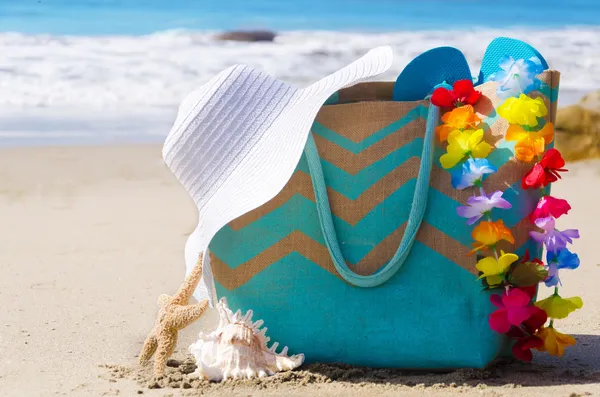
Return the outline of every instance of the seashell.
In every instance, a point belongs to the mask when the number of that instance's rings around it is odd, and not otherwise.
[[[197,342],[189,346],[189,350],[196,360],[197,368],[193,375],[213,381],[222,381],[228,379],[252,378],[269,376],[281,371],[293,370],[304,363],[304,354],[287,356],[287,346],[279,353],[275,352],[279,344],[275,341],[269,349],[267,345],[271,339],[266,336],[267,327],[262,327],[263,320],[252,321],[253,312],[249,309],[243,317],[239,309],[235,314],[228,308],[226,300],[223,296],[216,306],[220,317],[219,323],[215,331],[208,333],[200,333]]]

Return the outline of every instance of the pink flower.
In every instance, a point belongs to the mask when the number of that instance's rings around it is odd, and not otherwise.
[[[571,207],[567,201],[563,199],[559,199],[551,196],[543,196],[539,201],[536,208],[530,216],[530,220],[534,223],[537,218],[545,218],[551,216],[558,219],[561,215],[567,214]]]
[[[567,229],[563,231],[560,231],[555,228],[555,219],[552,217],[548,217],[544,218],[539,218],[535,220],[535,225],[539,228],[543,230],[543,232],[531,231],[529,233],[532,238],[540,244],[545,244],[546,248],[549,252],[556,252],[566,248],[567,243],[572,243],[572,239],[579,238],[579,233],[577,229]]]
[[[495,294],[490,297],[491,302],[499,309],[490,315],[489,322],[491,329],[499,333],[508,333],[512,326],[519,326],[531,317],[533,306],[529,306],[531,298],[527,293],[517,288],[511,288],[510,290],[499,295]]]

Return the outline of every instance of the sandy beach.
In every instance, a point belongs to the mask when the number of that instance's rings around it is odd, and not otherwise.
[[[218,385],[172,383],[181,388],[148,389],[148,370],[138,368],[137,358],[141,345],[155,318],[157,297],[162,293],[173,293],[184,278],[183,249],[187,236],[195,226],[196,210],[190,199],[162,162],[160,145],[121,145],[85,147],[37,147],[0,149],[0,216],[3,226],[0,230],[0,393],[1,397],[74,396],[177,396],[181,395],[272,396],[442,396],[458,394],[465,396],[600,396],[600,254],[597,249],[600,187],[600,160],[571,164],[563,180],[552,187],[556,196],[568,199],[574,209],[559,221],[559,227],[579,228],[582,236],[573,249],[580,255],[582,265],[576,272],[563,271],[563,291],[566,296],[581,295],[585,307],[560,323],[560,330],[575,336],[579,343],[559,359],[538,353],[532,365],[506,364],[484,371],[460,371],[448,374],[406,374],[401,372],[316,366],[261,382],[240,382]],[[174,359],[185,360],[187,349],[199,331],[216,319],[213,311],[182,333]],[[180,368],[169,368],[173,378],[182,377]],[[542,297],[550,291],[543,288]]]

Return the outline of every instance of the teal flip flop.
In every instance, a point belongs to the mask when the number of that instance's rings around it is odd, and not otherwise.
[[[470,69],[464,54],[459,50],[452,47],[438,47],[425,52],[418,56],[406,66],[397,79],[394,86],[393,97],[393,101],[408,101],[421,100],[430,94],[436,86],[444,82],[451,85],[456,81],[466,79],[473,80]]]
[[[511,57],[515,60],[522,59],[529,60],[533,57],[537,58],[541,65],[540,71],[548,69],[548,64],[541,54],[532,46],[522,41],[516,39],[505,37],[497,37],[488,45],[483,58],[481,67],[476,85],[482,84],[488,81],[490,77],[500,70],[500,66],[504,61],[505,57]]]

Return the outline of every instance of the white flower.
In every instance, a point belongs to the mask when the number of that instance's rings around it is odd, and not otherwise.
[[[518,97],[521,93],[525,94],[540,87],[540,81],[535,77],[543,71],[543,67],[540,60],[536,57],[533,57],[528,60],[522,59],[515,60],[509,56],[504,56],[500,61],[500,66],[501,70],[489,76],[488,81],[495,81],[498,85],[497,90],[497,94],[500,98],[505,99],[509,97]]]

